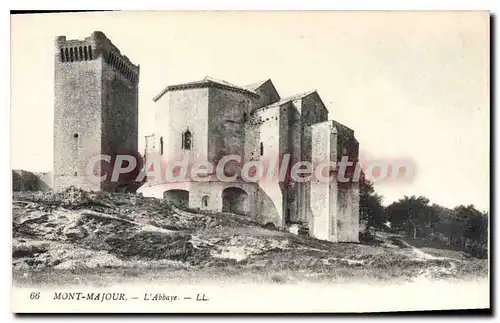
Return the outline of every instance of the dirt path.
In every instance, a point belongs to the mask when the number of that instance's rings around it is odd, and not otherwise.
[[[423,270],[416,278],[416,280],[424,280],[435,277],[440,276],[455,276],[457,273],[457,269],[456,262],[460,262],[463,260],[447,257],[441,257],[432,255],[427,253],[416,247],[411,245],[402,239],[398,239],[401,243],[412,250],[418,260],[426,261],[431,260],[441,260],[448,261],[450,267],[445,267],[441,265],[433,265]]]
[[[412,249],[412,250],[419,259],[430,260],[446,260],[457,261],[461,261],[461,260],[453,258],[436,256],[429,254],[423,251],[422,250],[411,245],[402,239],[398,240],[407,247]]]

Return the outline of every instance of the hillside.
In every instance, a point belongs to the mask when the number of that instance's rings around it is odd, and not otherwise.
[[[139,280],[229,280],[286,283],[299,281],[392,280],[408,281],[417,279],[468,278],[488,275],[488,260],[473,258],[462,252],[429,248],[415,248],[412,242],[394,234],[380,233],[377,240],[370,245],[362,244],[332,243],[265,228],[243,216],[225,213],[202,213],[192,210],[181,210],[162,200],[127,194],[91,193],[71,189],[62,193],[40,192],[15,192],[13,198],[13,246],[12,261],[15,284],[72,284],[76,283],[105,285],[120,281]]]

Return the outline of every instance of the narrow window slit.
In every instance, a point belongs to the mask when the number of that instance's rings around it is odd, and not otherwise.
[[[187,131],[183,133],[182,138],[182,149],[189,150],[191,149],[192,137],[192,135],[190,131],[188,129]]]

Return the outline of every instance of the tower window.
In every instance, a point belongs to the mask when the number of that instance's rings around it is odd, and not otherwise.
[[[160,137],[160,155],[163,155],[164,148],[163,137]]]
[[[65,48],[65,61],[68,62],[69,60],[69,53],[68,48]]]
[[[263,156],[264,152],[264,147],[263,142],[260,142],[260,156]]]
[[[63,63],[65,60],[64,54],[64,50],[62,47],[60,50],[60,58]]]
[[[79,137],[79,135],[80,134],[76,133],[74,134],[73,135],[73,136],[75,139]]]
[[[88,48],[89,54],[89,59],[92,60],[93,59],[92,48],[89,44]]]
[[[192,135],[190,131],[188,129],[187,131],[183,133],[182,138],[182,149],[189,150],[191,149],[192,139]]]

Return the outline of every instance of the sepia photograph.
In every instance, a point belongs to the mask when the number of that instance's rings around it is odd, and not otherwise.
[[[12,273],[11,312],[19,313],[378,313],[442,310],[490,310],[490,17],[489,11],[111,11],[103,12],[16,13],[10,16],[11,121],[12,235]]]

